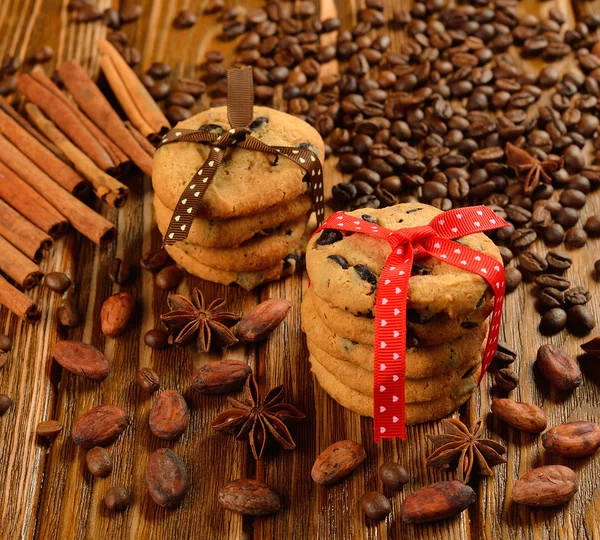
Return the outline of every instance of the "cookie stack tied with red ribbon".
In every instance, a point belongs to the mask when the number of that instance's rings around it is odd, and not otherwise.
[[[236,283],[249,290],[265,282],[274,280],[294,272],[298,260],[303,254],[309,236],[306,225],[314,208],[319,223],[323,218],[322,171],[321,160],[324,155],[324,144],[318,132],[299,118],[265,107],[253,107],[251,68],[229,71],[228,106],[209,109],[178,124],[162,141],[155,155],[153,171],[154,203],[158,227],[163,235],[166,248],[175,261],[189,272],[204,279],[227,285]]]
[[[311,369],[323,389],[341,405],[362,415],[374,417],[375,439],[405,437],[405,426],[438,419],[451,413],[469,398],[493,357],[497,343],[505,285],[502,260],[497,247],[483,232],[504,226],[505,222],[486,207],[473,207],[445,212],[421,203],[408,203],[382,209],[360,209],[353,212],[333,214],[314,234],[307,247],[306,261],[310,284],[302,302],[302,323],[310,353]]]

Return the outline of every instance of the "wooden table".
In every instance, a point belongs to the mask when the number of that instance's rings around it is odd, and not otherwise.
[[[476,538],[513,539],[600,538],[600,454],[584,460],[561,460],[546,454],[539,438],[515,431],[488,415],[492,394],[489,376],[459,415],[468,422],[485,415],[489,434],[508,445],[508,465],[495,467],[496,477],[473,481],[479,501],[457,519],[426,526],[405,526],[397,515],[404,496],[422,486],[453,475],[427,469],[424,464],[428,450],[425,435],[440,432],[440,421],[410,428],[408,442],[372,443],[372,422],[342,409],[312,382],[300,322],[300,302],[305,279],[301,274],[249,293],[233,287],[229,289],[188,277],[178,290],[184,294],[199,286],[209,299],[227,295],[229,308],[241,313],[265,298],[286,297],[295,306],[285,323],[262,346],[238,347],[227,352],[228,357],[246,359],[258,375],[262,389],[285,383],[288,400],[308,415],[306,421],[292,429],[298,447],[293,453],[277,449],[255,463],[247,444],[212,432],[208,424],[226,405],[226,397],[194,395],[190,389],[192,372],[210,358],[175,348],[156,352],[143,345],[143,333],[159,324],[159,315],[166,310],[166,293],[154,287],[152,274],[140,270],[131,285],[114,286],[107,276],[107,264],[114,256],[137,262],[143,252],[161,243],[153,222],[151,180],[135,175],[126,180],[131,189],[131,201],[119,212],[96,203],[96,207],[119,227],[119,243],[101,250],[77,234],[61,240],[44,261],[43,269],[68,271],[75,278],[77,300],[85,322],[69,336],[100,347],[112,362],[112,375],[100,385],[60,371],[51,359],[51,350],[59,335],[55,316],[60,297],[41,286],[32,292],[44,313],[37,326],[27,326],[0,308],[0,331],[13,337],[14,349],[0,376],[0,391],[13,397],[14,405],[0,422],[0,537],[53,539],[98,538],[306,539],[403,538],[452,539]],[[543,406],[552,425],[575,419],[597,420],[600,416],[600,364],[583,358],[584,384],[570,395],[552,390],[532,367],[538,345],[549,341],[577,355],[582,340],[563,333],[549,340],[539,336],[530,284],[509,296],[504,317],[504,337],[520,351],[515,367],[522,381],[512,397]],[[57,50],[56,64],[74,57],[95,75],[98,68],[98,53],[93,42],[107,32],[103,24],[76,25],[65,10],[67,0],[3,0],[0,4],[0,57],[8,53],[27,58],[39,45],[48,44]],[[156,59],[172,63],[176,75],[195,76],[204,51],[216,45],[231,53],[233,45],[213,41],[218,30],[213,17],[201,17],[192,30],[174,30],[170,23],[181,7],[201,10],[207,0],[144,0],[143,19],[124,28],[143,55],[143,68]],[[72,423],[83,411],[102,403],[119,405],[129,411],[134,423],[110,449],[116,467],[107,479],[95,479],[85,470],[85,451],[75,446],[69,436]],[[546,511],[521,508],[509,502],[514,481],[532,468],[546,463],[565,463],[579,472],[580,490],[567,506]],[[140,366],[150,366],[160,373],[163,388],[175,388],[186,396],[192,409],[190,427],[179,442],[165,443],[152,436],[147,423],[151,400],[135,384],[135,374]],[[149,453],[164,445],[180,453],[188,467],[192,487],[182,507],[176,511],[159,508],[145,492],[144,471]],[[229,480],[253,476],[268,483],[282,494],[284,510],[273,517],[251,520],[226,512],[216,503],[217,490]],[[309,479],[313,459],[329,444],[347,438],[363,442],[369,456],[362,469],[332,488],[319,487]],[[385,459],[402,462],[411,472],[412,481],[393,501],[394,510],[386,522],[367,525],[357,502],[363,491],[381,489],[376,470]],[[103,301],[118,290],[129,290],[138,300],[138,309],[125,336],[107,340],[99,329],[98,312]],[[595,296],[591,306],[600,321],[599,288],[591,273],[600,244],[597,239],[573,254],[575,263],[568,275],[576,284],[587,284]],[[108,513],[101,499],[111,485],[125,485],[133,491],[133,506],[124,513]],[[36,424],[46,419],[59,419],[64,425],[64,432],[50,446],[35,437]],[[542,14],[557,4],[572,22],[575,14],[566,0],[539,3],[525,0],[518,9]],[[351,24],[361,3],[357,0],[337,1],[339,15],[345,25]],[[577,17],[600,11],[600,0],[575,4]],[[329,187],[342,178],[331,159],[326,168]],[[583,217],[600,211],[600,197],[595,193],[584,210]],[[404,40],[400,32],[392,34],[393,48]],[[409,0],[386,0],[388,10]],[[100,7],[111,7],[111,0],[97,0]],[[258,0],[237,3],[258,6]],[[327,4],[323,11],[336,10]]]

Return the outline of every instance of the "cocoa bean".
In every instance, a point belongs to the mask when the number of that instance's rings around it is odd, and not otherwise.
[[[181,504],[189,487],[187,471],[184,463],[180,456],[171,450],[165,448],[161,448],[152,453],[149,458],[146,470],[146,483],[148,491],[153,500],[159,505],[165,507],[172,508]]]
[[[594,453],[600,446],[600,425],[593,422],[585,421],[576,421],[559,425],[550,429],[542,435],[542,443],[544,447],[550,453],[566,457],[578,458],[588,456]]]
[[[244,361],[232,360],[227,360],[216,361],[208,363],[199,368],[195,374],[193,380],[193,388],[200,393],[213,394],[232,392],[239,390],[244,384],[251,371],[250,367]]]
[[[135,301],[132,295],[127,292],[121,292],[110,297],[103,303],[100,314],[101,322],[101,331],[108,337],[116,337],[122,334],[126,327],[133,312]]]
[[[118,406],[102,405],[91,409],[78,418],[74,424],[72,430],[72,438],[75,443],[85,448],[91,448],[95,446],[105,446],[116,440],[123,431],[128,427],[130,422],[126,412]]]
[[[517,503],[530,506],[543,507],[554,506],[563,504],[573,497],[578,488],[578,479],[576,473],[570,468],[560,465],[550,465],[536,468],[528,472],[515,483],[512,494],[512,500]]]
[[[236,513],[244,515],[261,516],[275,513],[280,510],[281,504],[279,495],[266,484],[252,479],[238,479],[227,484],[220,489],[218,496],[218,502],[226,509]]]
[[[537,354],[536,365],[547,380],[558,389],[563,390],[571,390],[581,385],[583,381],[582,373],[577,360],[551,344],[545,344],[540,347]]]
[[[58,342],[54,345],[52,354],[54,359],[64,368],[75,374],[89,379],[101,381],[107,378],[110,372],[110,367],[108,361],[102,352],[90,345],[77,341],[64,340]]]
[[[400,509],[402,521],[408,523],[425,523],[443,519],[457,515],[476,501],[476,495],[472,488],[458,481],[447,482],[443,481],[424,487],[407,497],[402,504]]]
[[[312,468],[311,473],[312,479],[317,483],[323,485],[327,485],[338,481],[348,475],[362,463],[366,457],[366,453],[363,446],[356,442],[349,440],[344,440],[335,443],[326,448],[317,458]]]
[[[528,433],[540,433],[546,429],[547,421],[544,411],[539,407],[534,404],[519,402],[506,398],[495,399],[492,403],[492,412],[499,418],[519,430]]]
[[[263,340],[284,320],[291,308],[291,303],[285,299],[276,298],[268,300],[257,305],[246,314],[242,318],[238,324],[237,331],[237,336],[240,340],[248,342],[258,342]]]
[[[150,428],[153,434],[161,439],[172,440],[184,433],[188,426],[189,420],[189,410],[186,402],[181,394],[173,390],[165,390],[159,394],[150,411],[149,420]]]

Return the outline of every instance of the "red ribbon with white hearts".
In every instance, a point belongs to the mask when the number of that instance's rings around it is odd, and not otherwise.
[[[414,259],[432,256],[448,264],[481,276],[490,286],[494,295],[494,307],[486,346],[482,362],[480,381],[493,359],[497,345],[505,290],[505,277],[503,265],[491,257],[451,240],[471,234],[504,227],[509,224],[484,205],[450,210],[434,217],[428,225],[411,228],[405,228],[393,231],[341,212],[333,214],[314,234],[324,229],[331,229],[364,234],[384,240],[389,243],[392,249],[379,278],[375,309],[374,360],[374,437],[376,442],[381,439],[406,438],[405,411],[406,323],[408,286]]]

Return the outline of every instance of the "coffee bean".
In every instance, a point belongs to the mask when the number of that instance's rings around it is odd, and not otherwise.
[[[527,251],[521,254],[519,258],[520,267],[526,271],[532,274],[538,274],[543,272],[548,268],[548,263],[544,257],[534,252]]]
[[[360,168],[363,164],[363,160],[359,155],[347,153],[345,153],[340,156],[338,163],[339,168],[342,173],[351,173]]]
[[[592,312],[584,305],[576,305],[568,310],[568,322],[569,330],[573,335],[582,336],[589,334],[594,328],[596,323]]]
[[[12,405],[12,399],[8,396],[4,394],[0,394],[0,417],[4,415]]]
[[[85,23],[97,21],[103,17],[103,11],[95,5],[88,4],[84,6],[77,10],[76,19],[77,22]]]
[[[178,29],[185,29],[193,27],[196,24],[197,20],[196,14],[191,11],[187,10],[181,10],[177,15],[173,21],[173,26]]]
[[[66,274],[58,272],[51,272],[44,277],[44,285],[49,289],[57,293],[62,294],[70,288],[72,283],[70,278]]]
[[[539,300],[543,307],[549,309],[559,307],[563,307],[565,303],[565,299],[564,292],[559,290],[552,287],[546,287],[541,291]]]
[[[356,187],[358,196],[361,197],[365,195],[369,195],[373,193],[374,189],[371,185],[366,182],[362,181],[358,180],[360,181],[354,181],[352,182],[355,187]]]
[[[378,521],[385,519],[385,517],[389,515],[392,509],[390,500],[380,492],[372,491],[363,494],[360,498],[360,503],[363,513],[370,519]]]
[[[532,244],[536,240],[537,236],[536,232],[531,229],[521,228],[516,230],[510,237],[511,246],[518,248],[522,248]]]
[[[54,49],[47,45],[43,45],[36,50],[33,56],[34,61],[41,64],[50,61],[54,56]]]
[[[508,248],[504,246],[499,246],[498,248],[500,252],[503,262],[505,266],[512,260],[514,256],[511,250]]]
[[[559,271],[563,271],[571,267],[572,263],[572,258],[568,253],[561,251],[549,251],[546,255],[546,260],[549,266],[552,270]]]
[[[591,300],[592,296],[586,288],[579,286],[568,288],[568,290],[564,292],[565,303],[572,305],[582,305],[586,304]]]
[[[544,239],[547,245],[558,245],[562,243],[565,236],[565,232],[563,227],[559,223],[554,223],[547,228],[544,232]]]
[[[118,511],[123,511],[127,509],[131,503],[131,499],[129,490],[122,486],[113,486],[105,493],[104,498],[105,504],[109,510]]]
[[[515,290],[522,280],[522,274],[517,268],[511,267],[505,270],[506,288],[506,292],[509,293]]]
[[[145,253],[140,260],[140,264],[143,268],[152,272],[157,272],[169,264],[173,263],[172,259],[164,248],[161,248],[157,250],[150,250]]]
[[[398,463],[392,462],[384,462],[379,469],[379,475],[382,482],[387,488],[393,491],[399,491],[410,480],[408,471]]]
[[[86,452],[86,464],[89,471],[94,477],[105,478],[111,474],[113,468],[112,459],[110,455],[106,449],[97,445]]]
[[[132,268],[129,263],[118,258],[115,258],[110,261],[108,268],[108,275],[113,283],[122,284],[126,283],[130,279],[132,272]]]
[[[159,389],[160,385],[160,380],[159,376],[155,371],[150,368],[145,367],[140,369],[137,373],[136,378],[138,384],[142,390],[148,393],[154,393]]]
[[[206,90],[206,85],[204,82],[190,78],[180,78],[173,86],[173,93],[183,93],[191,95],[195,98],[197,98],[203,94]]]
[[[157,273],[155,281],[156,285],[160,288],[164,290],[171,290],[176,288],[184,278],[184,272],[175,265],[171,265],[164,268]]]
[[[147,331],[144,337],[144,341],[147,346],[154,349],[165,349],[168,345],[168,336],[167,332],[161,329],[154,329]]]
[[[174,105],[170,105],[166,110],[166,115],[168,119],[172,126],[174,126],[179,123],[191,117],[192,113],[188,109],[181,106]]]
[[[594,263],[594,267],[595,275],[596,280],[600,280],[600,259]]]
[[[0,333],[0,351],[5,352],[7,352],[6,353],[10,351],[12,347],[12,341],[10,337],[4,334]]]
[[[356,186],[350,183],[340,183],[333,186],[332,190],[332,194],[333,198],[337,201],[345,204],[349,202],[357,196],[357,191]]]
[[[546,335],[553,335],[558,333],[566,327],[567,323],[567,314],[562,308],[553,308],[544,314],[540,322],[540,331]]]
[[[581,150],[578,146],[574,145],[569,145],[563,153],[564,165],[566,170],[571,174],[576,173],[582,170],[585,165],[585,158]]]
[[[123,24],[126,24],[137,21],[141,16],[143,11],[142,5],[132,4],[128,3],[127,7],[123,8],[120,13],[120,17]]]
[[[494,373],[494,378],[497,388],[505,392],[509,392],[513,390],[518,386],[519,380],[518,374],[514,371],[508,368],[503,368]]]
[[[573,228],[566,232],[565,242],[566,246],[572,249],[584,247],[587,242],[588,237],[587,234],[583,228]]]
[[[328,258],[337,264],[343,269],[347,269],[349,268],[349,264],[345,258],[341,256],[337,255],[329,255]]]
[[[164,62],[153,62],[147,72],[148,74],[155,79],[163,79],[170,75],[171,71],[171,67],[168,63]]]
[[[566,229],[567,229],[573,226],[578,222],[579,218],[579,212],[575,208],[562,208],[558,213],[555,218],[555,222],[561,225]]]
[[[329,245],[337,242],[343,239],[345,237],[341,231],[334,229],[324,229],[321,233],[319,237],[316,241],[316,245]]]
[[[7,96],[15,92],[17,85],[18,77],[14,76],[5,76],[0,79],[0,96]]]
[[[354,265],[354,269],[358,275],[360,279],[369,283],[374,286],[378,285],[377,284],[377,277],[370,268],[366,265],[362,264]]]
[[[81,322],[81,316],[74,298],[70,297],[64,299],[57,311],[57,317],[61,325],[71,328],[75,328],[79,326]]]
[[[116,9],[111,8],[104,10],[103,17],[104,23],[108,28],[115,29],[119,29],[121,26],[121,20],[119,12]]]
[[[574,189],[565,189],[562,193],[560,197],[559,202],[565,207],[580,209],[585,205],[586,201],[586,194]]]
[[[159,101],[163,100],[169,95],[170,89],[169,84],[164,81],[160,81],[155,83],[152,87],[149,88],[149,91],[154,100]]]
[[[560,276],[552,274],[541,274],[543,275],[536,276],[534,280],[537,285],[543,288],[548,287],[552,287],[559,290],[564,291],[568,289],[571,285],[569,280]]]
[[[585,224],[584,229],[588,235],[593,236],[600,236],[600,215],[594,215],[587,218]]]
[[[223,10],[224,8],[224,0],[211,0],[207,5],[204,10],[204,14],[210,15],[215,14]]]

